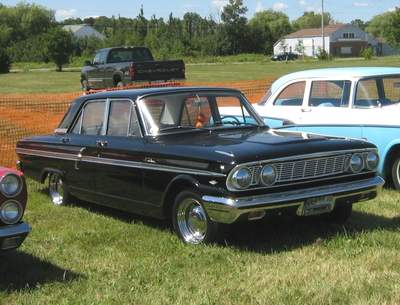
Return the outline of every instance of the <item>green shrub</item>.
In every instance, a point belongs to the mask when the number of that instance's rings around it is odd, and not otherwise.
[[[327,51],[320,48],[318,48],[317,54],[317,58],[320,60],[331,60],[331,56],[327,53]]]
[[[10,71],[11,61],[11,60],[7,52],[4,48],[0,48],[0,73],[7,73]]]
[[[361,53],[361,56],[363,56],[365,60],[371,60],[373,56],[374,52],[372,48],[371,47],[367,47],[369,48],[365,48]]]

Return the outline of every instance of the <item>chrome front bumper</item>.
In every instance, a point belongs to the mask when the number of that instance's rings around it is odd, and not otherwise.
[[[338,199],[344,200],[348,197],[349,203],[357,202],[371,199],[375,197],[385,182],[381,177],[377,176],[368,179],[319,187],[315,187],[297,190],[253,196],[233,198],[209,196],[206,195],[202,197],[203,203],[209,217],[216,222],[229,224],[235,222],[241,215],[253,212],[264,211],[274,209],[278,209],[298,206],[300,210],[307,199],[315,198],[325,196],[331,196],[336,203]],[[354,201],[354,196],[358,197]]]
[[[25,239],[26,237],[29,233],[31,229],[29,225],[24,222],[22,222],[17,224],[0,227],[0,251],[2,251],[14,249],[19,247]]]

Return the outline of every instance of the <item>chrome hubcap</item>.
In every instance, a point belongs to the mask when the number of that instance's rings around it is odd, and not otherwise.
[[[199,202],[195,199],[191,198],[187,198],[181,202],[178,208],[177,219],[177,223],[181,234],[184,240],[188,243],[196,244],[201,243],[204,239],[206,235],[207,229],[207,217],[205,212],[203,208]]]
[[[54,205],[61,205],[63,202],[64,195],[63,184],[62,179],[56,174],[54,174],[50,176],[49,181],[49,194]]]

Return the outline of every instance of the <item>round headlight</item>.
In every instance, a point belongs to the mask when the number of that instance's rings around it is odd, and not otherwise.
[[[19,194],[22,188],[22,182],[19,176],[18,176],[14,174],[6,174],[0,181],[0,191],[7,197],[11,197],[15,196]]]
[[[369,170],[376,170],[376,169],[378,166],[379,160],[379,156],[376,152],[372,151],[368,153],[366,157],[366,165]]]
[[[260,177],[263,184],[267,186],[273,185],[276,181],[276,170],[274,166],[270,165],[265,165],[267,166],[264,166],[261,172],[261,176]]]
[[[251,184],[252,179],[252,175],[249,169],[245,167],[244,167],[237,169],[233,174],[231,178],[232,185],[236,188],[239,189],[244,189],[248,188]]]
[[[18,222],[21,219],[23,212],[22,206],[16,201],[12,200],[4,203],[0,208],[0,219],[3,223],[8,224],[14,224]]]
[[[351,156],[350,163],[350,168],[353,173],[358,173],[362,171],[364,166],[364,164],[363,159],[361,154],[356,153]]]

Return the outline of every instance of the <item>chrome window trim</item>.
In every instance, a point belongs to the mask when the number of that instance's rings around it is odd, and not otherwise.
[[[123,137],[141,138],[143,137],[143,133],[140,124],[140,119],[136,111],[136,115],[138,120],[139,126],[138,130],[139,128],[140,135],[134,136],[130,136],[129,133],[131,125],[131,121],[132,113],[134,110],[135,112],[137,107],[136,102],[129,98],[107,98],[107,101],[109,105],[108,113],[107,118],[108,116],[106,129],[105,136],[113,137],[115,137],[111,135],[107,135],[107,133],[109,126],[109,120],[110,114],[109,114],[111,107],[110,107],[112,102],[115,101],[123,101],[130,102],[132,107],[130,109],[128,125],[127,134]]]
[[[81,107],[80,111],[78,113],[75,117],[72,124],[70,126],[68,130],[68,133],[72,133],[72,131],[75,127],[76,124],[79,118],[80,123],[79,133],[76,135],[87,136],[81,134],[82,129],[82,125],[85,109],[88,104],[91,103],[99,102],[103,102],[107,103],[107,100],[109,99],[91,99],[93,100],[89,100],[85,101]],[[103,124],[102,130],[103,132],[104,125],[104,121]],[[82,114],[80,118],[79,117],[80,115],[81,114]],[[89,135],[92,136],[96,136],[94,135]],[[106,105],[105,108],[106,110]]]
[[[17,153],[23,155],[31,155],[49,158],[57,159],[61,159],[71,161],[76,161],[103,164],[126,167],[131,168],[136,168],[152,170],[157,170],[166,172],[183,173],[206,176],[219,177],[225,177],[226,175],[222,173],[215,172],[204,170],[181,167],[174,166],[155,163],[151,163],[134,161],[130,161],[114,159],[99,157],[94,157],[84,156],[80,159],[76,154],[60,153],[45,151],[35,150],[29,149],[17,148]]]
[[[345,154],[363,153],[373,151],[378,153],[378,150],[374,148],[366,148],[364,149],[358,149],[326,152],[309,154],[305,154],[288,157],[286,157],[256,161],[249,162],[236,165],[229,173],[226,180],[226,186],[229,191],[236,192],[241,192],[253,190],[268,189],[272,189],[274,188],[300,184],[308,182],[330,180],[328,179],[337,178],[350,177],[355,175],[359,175],[363,173],[367,174],[368,173],[376,172],[376,170],[371,171],[369,170],[354,174],[350,174],[337,176],[333,175],[320,177],[301,180],[300,182],[296,181],[277,185],[267,186],[262,185],[254,187],[250,187],[246,189],[237,189],[232,186],[230,182],[233,174],[237,170],[242,167],[261,166],[273,163],[290,161],[303,160],[327,157],[336,155]]]
[[[13,198],[19,195],[22,191],[24,187],[22,177],[14,173],[10,172],[9,172],[7,173],[6,173],[0,177],[0,185],[1,185],[3,179],[8,176],[11,175],[12,175],[18,178],[20,185],[18,192],[10,196],[3,192],[2,188],[0,187],[0,191],[3,196],[7,198]]]

